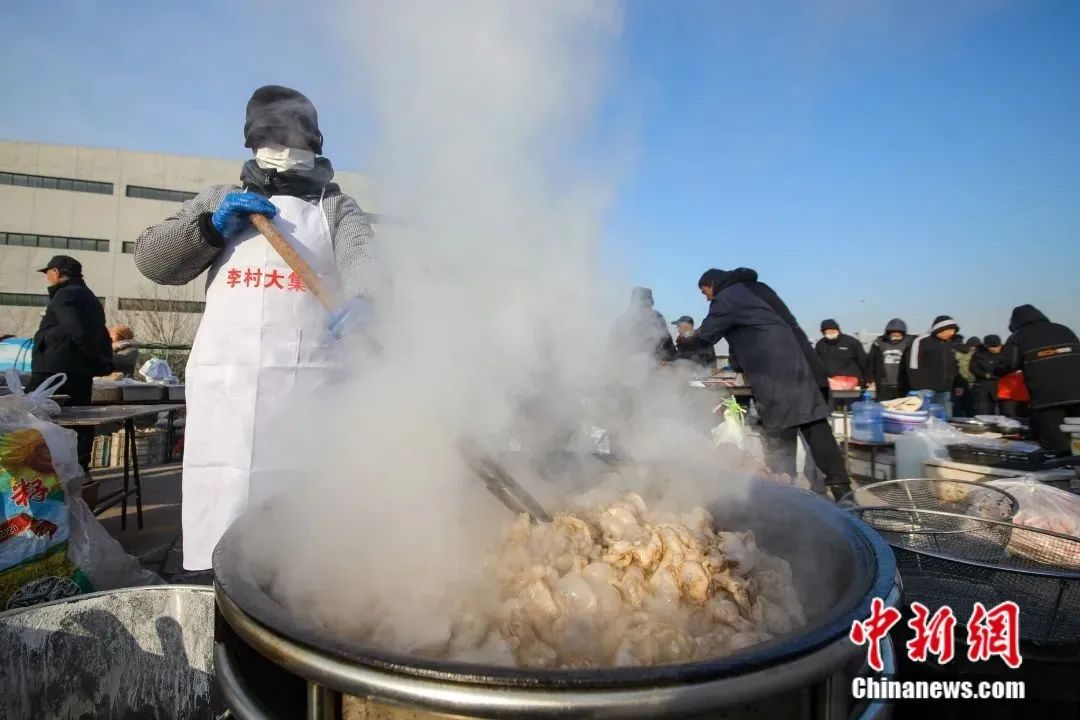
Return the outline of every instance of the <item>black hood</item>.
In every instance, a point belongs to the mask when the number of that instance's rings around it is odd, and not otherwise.
[[[319,128],[316,109],[308,98],[294,89],[276,85],[268,85],[256,89],[247,104],[244,130],[245,147],[257,150],[269,141],[289,148],[308,149],[321,156],[323,147],[323,137]]]
[[[1012,311],[1009,327],[1010,332],[1014,332],[1027,325],[1038,322],[1048,322],[1048,318],[1043,313],[1033,306],[1029,304],[1025,304],[1017,307]]]
[[[894,318],[887,323],[885,327],[885,335],[891,332],[899,332],[907,334],[907,326],[905,322],[898,318]]]
[[[739,268],[727,271],[716,269],[711,269],[705,272],[701,277],[698,284],[699,287],[711,287],[715,295],[725,288],[735,284],[757,281],[758,275],[756,271],[746,268]]]

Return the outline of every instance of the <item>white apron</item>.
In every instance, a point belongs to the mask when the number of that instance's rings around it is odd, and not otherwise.
[[[182,513],[184,566],[188,571],[210,569],[212,550],[231,523],[251,507],[276,494],[301,466],[295,450],[287,441],[291,409],[337,376],[343,364],[327,328],[328,312],[252,225],[229,241],[209,272],[205,310],[192,349],[186,372],[187,419],[183,467]],[[321,207],[291,196],[274,196],[269,199],[280,210],[273,223],[335,293],[341,291],[328,224]]]

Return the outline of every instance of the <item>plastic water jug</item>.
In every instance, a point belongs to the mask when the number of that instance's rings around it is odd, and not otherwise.
[[[852,438],[864,442],[884,442],[884,429],[883,410],[881,405],[873,400],[869,391],[865,391],[861,401],[852,404]]]
[[[930,417],[937,418],[944,422],[948,420],[948,418],[946,406],[940,403],[933,402],[925,406]]]

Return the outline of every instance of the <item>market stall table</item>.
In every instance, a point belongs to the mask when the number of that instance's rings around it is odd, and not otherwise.
[[[878,452],[881,450],[895,449],[895,441],[887,437],[881,442],[863,440],[847,437],[845,439],[845,461],[848,466],[848,472],[850,476],[850,456],[849,449],[852,447],[868,450],[870,455],[870,478],[871,482],[878,480],[876,473]]]
[[[72,429],[82,427],[99,428],[106,425],[122,423],[125,431],[124,452],[124,477],[123,488],[100,500],[93,509],[94,515],[122,502],[121,529],[126,529],[127,498],[134,493],[136,502],[137,525],[139,529],[143,528],[141,481],[139,474],[138,461],[135,443],[135,419],[140,417],[155,416],[162,412],[170,413],[183,408],[184,404],[156,404],[150,405],[79,406],[63,408],[60,414],[52,419],[55,424]],[[134,487],[130,484],[133,476]]]

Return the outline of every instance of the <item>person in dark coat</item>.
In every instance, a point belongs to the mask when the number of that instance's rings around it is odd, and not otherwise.
[[[1032,305],[1020,305],[1013,310],[1009,326],[1011,334],[1005,345],[1005,362],[996,371],[1002,375],[1021,369],[1030,397],[1031,421],[1032,430],[1039,442],[1045,449],[1056,452],[1067,452],[1070,447],[1070,437],[1059,429],[1065,418],[1080,416],[1080,342],[1074,332],[1066,326],[1048,321],[1047,317]]]
[[[654,301],[651,289],[639,287],[632,290],[630,308],[620,316],[616,322],[611,341],[612,347],[618,352],[628,354],[651,354],[658,362],[663,363],[674,361],[678,354],[666,322],[662,314],[653,309]]]
[[[824,364],[828,377],[856,377],[861,387],[866,381],[866,354],[860,342],[855,338],[842,332],[837,322],[831,318],[821,322],[820,328],[823,336],[817,343],[815,349]]]
[[[56,393],[68,395],[72,406],[90,405],[94,378],[112,371],[111,342],[106,326],[104,310],[99,300],[85,284],[80,263],[70,256],[54,256],[40,272],[45,275],[50,299],[34,338],[30,381],[26,389],[33,390],[57,372],[66,374],[66,380]],[[77,431],[79,462],[85,470],[89,465],[93,439],[93,428],[81,428]]]
[[[982,344],[981,338],[974,336],[965,339],[958,333],[953,339],[958,371],[958,388],[954,391],[953,406],[953,416],[958,417],[974,417],[974,396],[972,388],[975,380],[970,368],[974,353]]]
[[[953,339],[959,330],[959,324],[946,314],[935,319],[928,333],[917,336],[910,345],[903,360],[903,367],[906,374],[905,386],[910,390],[921,391],[932,391],[935,396],[934,401],[945,406],[948,413],[951,409],[950,395],[961,387],[955,346]]]
[[[998,415],[997,394],[998,379],[1006,364],[1001,338],[996,335],[988,335],[983,339],[983,344],[974,351],[969,368],[974,379],[971,386],[973,415]]]
[[[677,359],[689,362],[710,370],[716,368],[716,362],[717,358],[714,346],[704,341],[694,333],[694,321],[692,317],[684,315],[672,323],[676,328],[675,346],[677,351]]]
[[[903,397],[907,391],[902,384],[903,377],[902,368],[903,357],[914,338],[907,333],[907,327],[903,320],[894,318],[886,324],[884,333],[873,342],[866,361],[868,383],[874,386],[877,402]]]
[[[774,472],[794,475],[797,435],[801,434],[817,467],[824,473],[826,484],[836,499],[849,490],[849,482],[843,457],[827,419],[830,413],[825,397],[827,375],[823,364],[788,308],[769,286],[760,282],[754,270],[740,268],[730,271],[710,269],[698,281],[700,290],[710,302],[709,312],[696,334],[711,345],[725,337],[753,391],[753,396],[766,436],[771,467]]]

